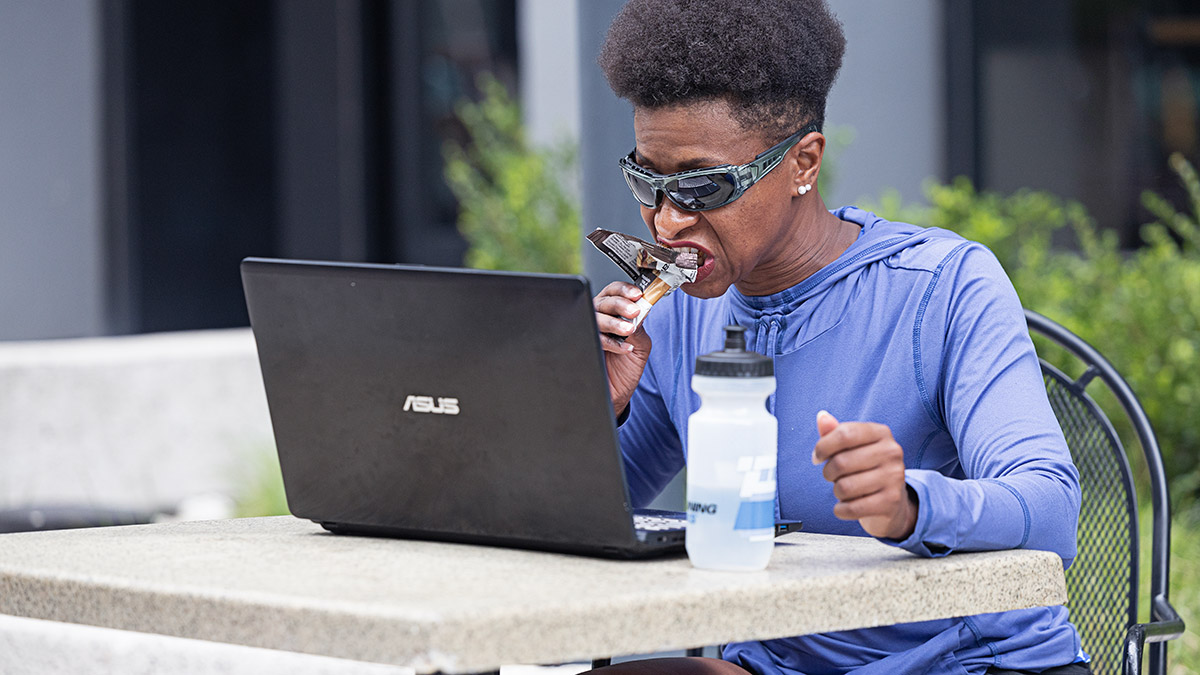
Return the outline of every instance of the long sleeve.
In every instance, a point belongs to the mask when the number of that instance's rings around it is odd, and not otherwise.
[[[929,302],[914,328],[914,356],[926,384],[927,409],[956,445],[963,478],[951,477],[934,470],[908,469],[905,480],[918,496],[918,520],[912,536],[896,545],[922,555],[942,555],[954,550],[1030,548],[1054,551],[1069,565],[1076,553],[1076,531],[1080,501],[1079,475],[1071,460],[1062,432],[1048,402],[1037,358],[1018,298],[998,262],[987,249],[974,243],[958,252],[958,260],[944,260],[926,295]]]
[[[631,502],[634,507],[644,507],[654,499],[683,467],[685,462],[681,441],[672,423],[658,387],[654,371],[655,361],[653,351],[651,359],[630,402],[629,415],[618,431]]]

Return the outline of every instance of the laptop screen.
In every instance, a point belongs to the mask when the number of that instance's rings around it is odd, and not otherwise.
[[[290,509],[296,516],[339,527],[399,535],[565,547],[617,546],[633,542],[625,485],[588,284],[582,277],[397,266],[247,259],[242,266],[244,287],[259,354]]]

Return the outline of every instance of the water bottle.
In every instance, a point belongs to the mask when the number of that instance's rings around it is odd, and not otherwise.
[[[777,445],[777,420],[765,408],[766,399],[775,389],[772,359],[745,349],[745,328],[733,325],[725,327],[725,349],[698,357],[691,386],[701,399],[701,406],[688,420],[686,551],[693,566],[704,569],[754,571],[766,568],[774,546]]]

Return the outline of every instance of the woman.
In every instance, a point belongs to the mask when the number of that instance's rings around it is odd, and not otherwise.
[[[689,384],[696,356],[722,348],[722,326],[735,322],[746,328],[749,347],[773,357],[778,388],[768,405],[779,421],[778,517],[803,521],[806,531],[870,536],[925,557],[957,551],[1026,547],[1055,551],[1068,565],[1073,557],[1080,496],[1078,477],[1048,402],[1018,297],[990,251],[949,232],[886,221],[851,206],[828,211],[817,188],[825,142],[821,132],[826,98],[845,50],[841,27],[822,0],[632,0],[613,21],[599,61],[615,93],[633,102],[636,147],[620,164],[653,238],[666,246],[697,250],[703,261],[696,279],[659,304],[635,331],[637,287],[614,282],[594,299],[599,331],[628,337],[623,343],[601,335],[632,497],[638,506],[648,503],[685,463],[687,418],[700,404]],[[623,664],[612,668],[671,672],[838,673],[1089,672],[1079,639],[1062,606],[725,646],[722,659],[679,659]]]

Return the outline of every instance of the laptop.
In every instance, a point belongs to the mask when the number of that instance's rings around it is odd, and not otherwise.
[[[638,513],[630,506],[588,283],[583,277],[394,265],[354,264],[248,258],[241,263],[243,285],[259,357],[289,508],[295,516],[315,521],[331,532],[497,545],[622,558],[636,558],[683,551],[685,519],[676,512]]]

